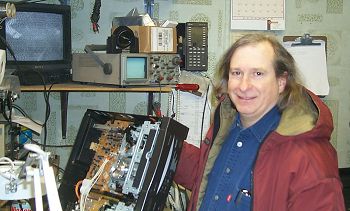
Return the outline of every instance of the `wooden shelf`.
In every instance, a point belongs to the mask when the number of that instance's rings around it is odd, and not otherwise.
[[[97,85],[74,83],[68,83],[64,84],[54,84],[49,91],[54,92],[60,92],[61,104],[61,110],[62,138],[66,138],[67,120],[68,98],[68,93],[71,92],[144,92],[148,93],[148,106],[147,110],[149,115],[151,115],[153,111],[152,112],[153,93],[157,93],[161,92],[166,93],[171,92],[174,86],[169,85],[163,86],[143,86],[123,87],[108,85]],[[21,92],[42,92],[46,89],[43,85],[33,85],[29,86],[21,86]],[[47,91],[50,88],[50,84],[46,88]]]
[[[66,84],[54,84],[51,89],[51,91],[58,92],[171,92],[173,86],[168,85],[159,87],[160,86],[141,86],[125,87],[121,87],[109,85],[94,85],[86,84],[72,83],[68,83]],[[44,86],[42,85],[32,85],[30,86],[21,86],[21,92],[40,92],[44,91]],[[45,87],[48,91],[49,85]]]

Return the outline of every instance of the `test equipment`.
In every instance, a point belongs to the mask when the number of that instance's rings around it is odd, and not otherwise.
[[[162,85],[177,84],[179,83],[180,65],[181,60],[179,54],[153,54],[131,53],[110,54],[100,53],[94,53],[93,55],[84,53],[74,53],[72,65],[73,66],[72,73],[73,81],[91,83],[95,83],[117,85],[125,86],[134,85]],[[105,64],[110,63],[111,70],[108,75],[104,69],[104,65],[99,64],[93,56],[97,56],[99,60]]]

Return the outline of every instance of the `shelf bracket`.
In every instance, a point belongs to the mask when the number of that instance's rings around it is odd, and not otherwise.
[[[61,106],[61,124],[62,138],[65,139],[66,139],[67,135],[67,118],[68,100],[68,96],[69,92],[60,92]]]

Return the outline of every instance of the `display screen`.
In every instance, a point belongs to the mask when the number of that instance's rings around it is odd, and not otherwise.
[[[147,77],[147,58],[145,57],[127,57],[126,62],[126,78],[129,79],[146,79]]]
[[[6,40],[11,47],[18,61],[47,61],[64,60],[64,42],[63,21],[62,14],[39,12],[17,12],[15,18],[6,20]],[[8,58],[9,62],[14,60],[11,54],[7,51]]]

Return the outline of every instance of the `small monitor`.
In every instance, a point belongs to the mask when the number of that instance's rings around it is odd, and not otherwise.
[[[126,85],[133,85],[137,84],[141,85],[146,83],[149,79],[150,71],[150,57],[148,54],[132,53],[121,53],[120,56],[120,72],[121,84]]]
[[[20,4],[15,4],[16,10],[16,16],[13,18],[8,18],[1,24],[2,30],[0,32],[6,43],[1,43],[1,49],[7,48],[7,59],[6,68],[15,70],[19,77],[22,85],[37,84],[42,84],[38,76],[38,72],[42,74],[47,83],[59,83],[63,80],[69,80],[70,74],[72,56],[71,49],[71,11],[69,5],[61,5],[38,3],[24,3]],[[16,62],[12,54],[12,53],[16,56]],[[8,47],[12,49],[11,53]]]
[[[127,57],[126,60],[126,79],[147,79],[147,57]]]

